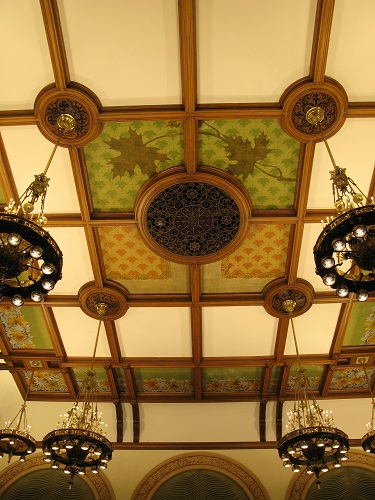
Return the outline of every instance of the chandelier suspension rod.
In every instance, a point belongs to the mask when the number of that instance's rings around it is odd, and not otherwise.
[[[60,129],[60,130],[57,142],[55,144],[48,161],[44,170],[43,175],[46,175],[53,158],[57,148],[59,145],[61,139],[64,132],[63,129]]]
[[[91,367],[91,372],[93,369],[94,361],[96,354],[97,347],[99,336],[101,326],[102,322],[102,318],[100,318],[97,332],[94,349],[92,358]]]
[[[21,424],[22,417],[25,417],[26,403],[27,399],[29,395],[31,385],[34,377],[35,367],[33,367],[31,375],[25,396],[24,397],[24,401],[20,409],[13,419],[9,423],[8,427],[10,428],[14,421],[17,419],[17,418],[19,414],[19,419],[17,423],[16,430],[18,431]],[[26,429],[26,427],[27,423],[25,420],[24,425]]]
[[[319,132],[323,140],[329,155],[334,168],[337,168],[337,165],[334,159],[332,152],[326,139],[323,133],[321,125],[321,122],[318,122],[317,125]]]

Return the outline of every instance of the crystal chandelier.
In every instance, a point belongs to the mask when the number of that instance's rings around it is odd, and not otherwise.
[[[375,429],[374,425],[375,407],[375,401],[371,387],[369,376],[368,376],[365,364],[366,358],[359,358],[358,361],[362,364],[367,384],[370,392],[372,403],[372,410],[371,421],[367,423],[368,432],[362,437],[362,442],[361,442],[363,450],[368,453],[375,453]]]
[[[26,403],[33,380],[35,368],[38,364],[36,362],[32,362],[33,368],[21,409],[11,421],[5,422],[5,427],[0,430],[0,458],[3,458],[4,453],[8,455],[8,462],[9,464],[13,456],[19,456],[21,462],[25,461],[27,455],[34,453],[36,449],[36,441],[29,433],[31,427],[27,424]]]
[[[324,142],[334,168],[330,171],[333,191],[334,205],[337,215],[322,221],[324,228],[317,241],[314,248],[314,254],[317,274],[322,278],[324,284],[336,290],[336,294],[340,297],[347,297],[351,291],[356,294],[357,300],[364,301],[368,298],[368,294],[375,289],[375,207],[373,197],[369,201],[352,179],[346,175],[346,169],[337,166],[327,142],[322,132],[321,123],[324,119],[324,110],[318,106],[309,109],[306,115],[306,120],[317,127]]]
[[[293,472],[299,472],[302,466],[306,466],[306,474],[316,474],[318,487],[320,485],[319,476],[321,472],[327,472],[329,463],[336,467],[341,467],[341,462],[347,460],[347,452],[349,448],[348,436],[342,431],[336,428],[332,413],[321,409],[312,392],[309,381],[301,365],[292,315],[296,305],[295,300],[287,300],[283,302],[283,309],[289,313],[298,362],[294,404],[292,411],[288,415],[287,433],[279,440],[277,448],[284,467],[291,467]]]
[[[21,306],[26,298],[30,298],[36,302],[42,301],[44,295],[54,288],[56,282],[61,279],[62,261],[62,253],[57,244],[47,231],[41,228],[47,221],[44,211],[44,205],[49,179],[46,175],[56,150],[62,137],[75,129],[75,120],[73,116],[66,114],[61,114],[57,120],[59,136],[43,173],[34,176],[34,180],[21,196],[18,203],[11,199],[4,212],[0,214],[0,301],[3,297],[10,297],[14,306]],[[41,205],[39,211],[35,213],[37,203]]]
[[[42,445],[46,463],[51,463],[52,468],[58,469],[61,464],[65,466],[64,473],[69,474],[72,480],[75,474],[84,475],[87,468],[94,474],[99,473],[100,469],[107,469],[107,463],[112,459],[112,446],[110,442],[105,436],[104,425],[101,418],[102,413],[98,411],[97,403],[95,395],[97,391],[97,383],[94,378],[96,373],[93,367],[102,319],[108,310],[108,304],[99,301],[96,306],[99,317],[99,323],[92,360],[91,368],[86,372],[87,376],[82,383],[76,400],[71,409],[63,416],[56,429],[47,434],[43,439]]]

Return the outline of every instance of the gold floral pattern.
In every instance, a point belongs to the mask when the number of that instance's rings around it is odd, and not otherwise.
[[[362,367],[358,368],[349,368],[335,369],[333,377],[331,383],[330,390],[352,389],[366,388],[367,386],[366,376]],[[368,375],[371,379],[375,371],[375,369],[370,369],[372,370],[367,370]]]
[[[242,245],[234,252],[222,261],[221,266],[221,270],[222,278],[239,278],[243,279],[256,278],[276,278],[285,276],[285,269],[290,230],[290,225],[276,224],[253,224],[251,227]]]
[[[366,319],[365,326],[365,334],[363,338],[361,339],[361,343],[364,345],[374,345],[375,343],[375,306],[373,306],[369,315]]]
[[[251,367],[249,368],[205,369],[203,371],[203,391],[209,393],[245,392],[260,393],[260,386],[261,368],[257,367]]]
[[[68,392],[68,388],[66,384],[63,376],[61,372],[43,371],[35,371],[34,373],[32,382],[30,387],[30,391],[35,392]],[[32,371],[26,371],[28,372],[23,372],[26,380],[29,381]]]
[[[136,226],[128,225],[119,227],[104,227],[99,230],[100,241],[102,249],[104,262],[106,270],[107,279],[120,280],[162,280],[170,278],[170,271],[168,262],[155,254],[143,243]]]
[[[94,380],[96,384],[96,392],[109,392],[111,391],[108,379],[107,378],[105,370],[101,368],[102,369],[95,369],[95,373]],[[81,387],[83,383],[87,376],[88,367],[84,368],[75,368],[74,373],[78,387]]]
[[[0,319],[8,339],[11,345],[12,349],[35,349],[36,347],[33,339],[33,335],[31,335],[31,329],[30,325],[24,316],[20,307],[16,307],[12,305],[2,305],[0,309]]]

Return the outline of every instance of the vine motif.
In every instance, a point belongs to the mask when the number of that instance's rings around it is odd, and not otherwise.
[[[54,101],[47,106],[46,115],[48,124],[55,135],[59,135],[59,129],[57,125],[57,118],[63,113],[72,115],[76,121],[76,125],[75,129],[63,135],[67,138],[72,139],[83,136],[88,132],[90,121],[88,112],[78,101],[65,98],[61,98]]]
[[[238,207],[235,202],[228,194],[218,187],[205,183],[197,183],[189,182],[171,186],[158,194],[150,204],[147,214],[147,227],[151,236],[160,246],[177,255],[190,256],[206,256],[216,253],[231,243],[237,234],[240,224],[240,215]]]
[[[328,94],[321,92],[315,92],[307,94],[297,101],[292,111],[292,119],[295,126],[299,131],[308,134],[318,134],[319,130],[317,126],[309,123],[306,119],[306,112],[313,107],[321,107],[324,111],[324,120],[321,124],[321,130],[324,131],[330,128],[334,123],[337,117],[337,106],[335,100]]]

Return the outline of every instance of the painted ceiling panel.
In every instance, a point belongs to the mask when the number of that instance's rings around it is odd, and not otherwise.
[[[367,197],[374,169],[375,159],[375,144],[373,140],[375,133],[375,118],[361,118],[354,120],[348,119],[338,133],[327,141],[334,157],[336,164],[342,168],[347,168],[346,173],[358,186]],[[333,168],[328,152],[323,143],[318,143],[316,147],[313,166],[311,185],[309,193],[308,204],[308,209],[327,208],[333,210],[332,184],[330,178],[330,172]]]
[[[116,377],[118,384],[120,392],[125,394],[126,393],[128,392],[128,389],[124,372],[125,371],[121,368],[116,368],[115,371]]]
[[[94,208],[98,212],[126,212],[133,211],[134,201],[139,190],[146,181],[154,174],[173,166],[183,165],[183,130],[181,121],[145,121],[127,123],[111,122],[106,124],[101,134],[91,143],[84,148],[85,156]]]
[[[280,366],[274,366],[272,369],[270,385],[269,389],[271,394],[278,394],[279,387],[281,382],[280,377],[282,370]]]
[[[253,209],[281,209],[293,207],[300,144],[289,136],[282,130],[278,121],[270,119],[258,120],[243,119],[239,120],[223,120],[201,121],[199,129],[199,163],[219,168],[231,174],[245,186],[251,198]]]
[[[39,371],[35,370],[34,372],[32,381],[30,389],[31,392],[51,392],[68,393],[68,388],[65,381],[63,374],[59,371]],[[23,373],[28,385],[32,372],[31,371],[23,372]]]
[[[11,349],[52,349],[52,345],[50,339],[45,321],[41,310],[37,307],[16,307],[10,304],[2,304],[0,307],[0,320],[3,327]]]
[[[289,244],[290,225],[280,224],[252,224],[249,229],[244,241],[238,249],[220,262],[202,266],[203,272],[203,292],[208,293],[232,293],[244,291],[249,292],[261,292],[264,286],[272,280],[285,276],[286,260]]]
[[[1,109],[29,109],[33,107],[35,98],[41,88],[53,82],[54,78],[39,4],[31,0],[15,0],[7,3],[6,8],[2,8],[1,16],[2,26],[0,33],[1,65],[7,70],[2,72],[2,76],[0,80],[0,103]],[[13,43],[16,39],[20,43]],[[27,78],[27,85],[24,83]]]
[[[124,317],[116,321],[116,326],[118,330],[119,340],[122,356],[131,357],[145,356],[156,357],[166,357],[170,356],[183,357],[191,357],[190,312],[189,308],[169,307],[151,307],[147,308],[141,307],[135,307],[128,310]]]
[[[333,19],[330,47],[328,52],[328,56],[326,73],[333,76],[345,87],[350,101],[375,101],[375,49],[372,36],[373,22],[375,15],[375,4],[370,0],[361,0],[354,2],[347,0],[342,0],[335,5],[335,15]],[[361,58],[357,57],[360,52]]]
[[[308,74],[309,66],[309,48],[311,44],[314,26],[310,14],[315,9],[316,1],[289,0],[282,2],[275,0],[266,3],[241,0],[199,0],[197,4],[198,40],[198,78],[199,102],[209,103],[238,102],[276,102],[290,83]],[[294,14],[285,16],[286,12]],[[297,24],[294,16],[298,17]]]
[[[85,231],[83,227],[48,227],[49,232],[58,244],[63,254],[63,267],[62,272],[64,278],[56,284],[56,286],[50,293],[51,295],[58,294],[68,294],[75,295],[83,284],[93,280],[93,272],[90,261],[90,257],[85,236]]]
[[[193,370],[188,368],[135,368],[134,371],[136,382],[137,391],[141,394],[145,393],[162,394],[177,393],[192,394],[194,391]]]
[[[277,328],[277,320],[269,315],[264,315],[264,311],[263,307],[254,307],[243,306],[241,307],[230,306],[226,307],[204,307],[202,311],[203,317],[203,356],[207,357],[212,356],[256,356],[261,355],[265,356],[273,354]]]
[[[343,346],[375,345],[375,306],[373,302],[367,302],[365,303],[353,303],[351,312],[343,341]]]
[[[109,383],[106,372],[105,368],[94,368],[95,373],[94,378],[96,385],[94,392],[103,393],[109,393],[111,392]],[[83,383],[86,378],[87,378],[90,367],[81,367],[79,368],[75,368],[74,371],[75,379],[80,390]]]
[[[340,308],[340,304],[325,304],[323,305],[314,305],[304,314],[294,319],[295,330],[296,334],[298,347],[300,354],[317,354],[317,351],[323,354],[327,354],[330,349]],[[284,355],[296,355],[296,351],[294,343],[291,325],[289,327],[284,353]]]
[[[87,86],[99,96],[103,105],[162,104],[177,104],[181,102],[181,91],[178,68],[179,60],[177,2],[168,0],[140,0],[135,3],[130,0],[107,0],[104,8],[103,2],[65,0],[59,2],[68,60],[71,70],[71,78]],[[93,31],[101,35],[93,37]],[[98,53],[103,55],[98,60]]]
[[[188,292],[189,288],[188,279],[188,270],[187,266],[171,263],[152,252],[144,243],[139,234],[137,226],[130,225],[116,227],[112,226],[105,227],[98,229],[107,279],[115,280],[123,285],[132,293],[152,292],[157,293]]]
[[[304,371],[304,375],[307,377],[309,385],[308,389],[312,391],[319,391],[324,368],[324,365],[302,365],[301,367]],[[296,386],[298,371],[298,366],[293,364],[288,378],[288,382],[286,390],[295,392]]]
[[[21,126],[17,127],[1,127],[1,132],[17,187],[20,196],[34,180],[34,175],[40,174],[44,171],[53,149],[54,145],[42,136],[36,126]],[[50,179],[45,203],[46,217],[50,213],[79,213],[80,209],[71,166],[68,149],[62,147],[57,149],[46,175]],[[25,176],[25,166],[28,172]]]
[[[79,356],[91,358],[94,350],[95,342],[99,324],[98,320],[91,318],[82,312],[80,308],[57,307],[52,309],[59,328],[59,332],[61,336],[68,356]],[[110,358],[110,352],[104,325],[102,325],[100,330],[96,355],[100,357],[106,357]]]
[[[203,391],[207,393],[251,393],[260,394],[260,385],[262,373],[262,367],[236,367],[234,368],[207,368],[203,369]]]
[[[354,368],[353,366],[349,368],[336,368],[334,371],[330,387],[330,391],[339,390],[362,389],[368,388],[367,380],[364,371],[362,367]],[[375,372],[375,368],[373,369],[366,369],[369,378],[371,379]]]

